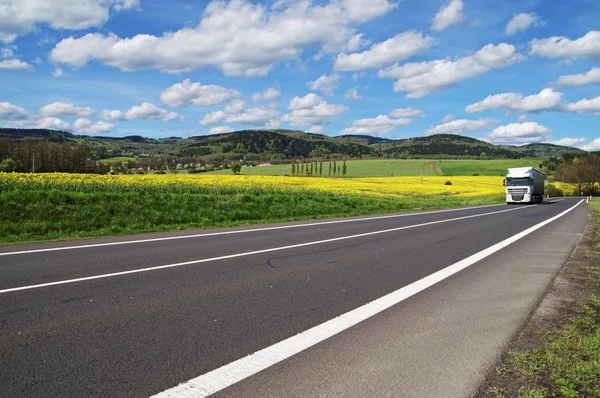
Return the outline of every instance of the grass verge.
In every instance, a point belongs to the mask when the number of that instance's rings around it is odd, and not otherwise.
[[[192,193],[122,192],[73,192],[58,190],[18,190],[0,191],[0,244],[73,238],[141,233],[174,230],[238,226],[243,225],[385,213],[498,203],[497,195],[486,197],[464,198],[430,195],[403,197],[372,197],[322,193],[251,192],[230,194]]]
[[[587,233],[551,292],[553,307],[550,312],[547,307],[543,315],[539,311],[513,344],[493,373],[481,388],[478,397],[600,397],[600,229],[600,201],[589,203],[593,213],[593,223],[587,227]]]

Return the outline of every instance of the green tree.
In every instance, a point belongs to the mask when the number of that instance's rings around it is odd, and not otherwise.
[[[331,177],[332,167],[332,163],[330,159],[328,166],[328,176]]]
[[[335,178],[337,174],[337,164],[335,160],[333,162],[333,172]]]
[[[0,162],[0,172],[18,172],[23,170],[22,166],[11,158],[8,158]]]
[[[295,163],[294,159],[292,159],[291,164],[291,173],[293,177],[295,174]]]
[[[234,175],[236,175],[240,174],[241,170],[241,165],[237,162],[236,162],[231,165],[231,169]]]
[[[312,161],[310,164],[310,174],[312,177],[314,168],[314,164]]]
[[[344,158],[342,168],[342,175],[345,177],[347,170],[346,162]]]
[[[319,163],[319,174],[320,178],[322,175],[323,167],[323,163],[321,160]]]

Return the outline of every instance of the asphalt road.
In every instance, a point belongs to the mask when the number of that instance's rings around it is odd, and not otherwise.
[[[567,199],[535,206],[490,206],[466,209],[208,231],[201,231],[0,247],[0,396],[148,396],[157,394],[342,315],[445,268],[573,207],[579,200]],[[513,334],[520,328],[570,253],[588,218],[588,211],[582,206],[449,278],[307,350],[217,393],[224,396],[427,396],[468,396]]]

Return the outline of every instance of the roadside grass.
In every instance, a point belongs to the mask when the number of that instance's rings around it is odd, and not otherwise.
[[[499,176],[506,175],[507,168],[512,167],[539,166],[540,161],[533,159],[482,160],[445,160],[401,159],[375,159],[371,160],[346,160],[347,168],[346,178],[374,177],[419,176],[423,166],[423,175],[430,176],[450,175],[455,176],[472,176],[476,174],[483,176]],[[289,164],[258,167],[248,167],[241,170],[241,175],[270,175],[274,176],[291,175],[291,166]],[[329,162],[324,160],[322,177],[327,177],[329,173]],[[207,173],[208,174],[232,174],[231,170],[226,169]],[[335,161],[341,166],[342,161]]]
[[[595,224],[595,240],[591,249],[579,253],[576,258],[577,264],[571,269],[567,269],[565,276],[584,298],[578,302],[574,302],[564,310],[571,314],[563,323],[554,325],[550,328],[537,330],[538,342],[528,349],[509,351],[505,357],[502,364],[498,366],[486,391],[477,395],[487,397],[511,397],[515,396],[532,398],[559,397],[600,397],[600,208],[600,200],[590,202],[589,206],[592,211]]]
[[[222,194],[199,193],[115,192],[75,192],[56,190],[12,190],[0,192],[0,244],[128,234],[189,229],[199,229],[351,216],[499,203],[495,195],[480,197],[458,197],[417,195],[403,198],[334,194],[315,191],[310,193],[260,192],[245,192]]]

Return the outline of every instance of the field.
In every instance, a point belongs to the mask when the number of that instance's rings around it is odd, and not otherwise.
[[[422,166],[424,176],[472,176],[476,174],[480,176],[498,176],[505,175],[509,167],[539,166],[540,160],[530,159],[486,160],[434,160],[410,159],[400,160],[386,159],[384,160],[348,160],[346,178],[373,177],[414,176],[420,175]],[[291,165],[275,165],[262,167],[242,168],[241,175],[291,175]],[[323,177],[329,176],[329,162],[323,162]],[[231,174],[231,170],[222,170],[209,173],[225,175]]]
[[[167,175],[104,175],[0,173],[0,243],[110,235],[183,229],[219,227],[274,222],[335,217],[496,203],[501,203],[504,198],[501,177],[456,177],[426,176],[422,185],[419,177],[355,178],[325,178],[285,177],[277,176],[191,175],[187,174]],[[445,185],[449,179],[453,185]]]
[[[119,157],[116,157],[106,158],[99,161],[102,163],[108,163],[123,162],[123,161],[127,162],[131,161],[135,161],[138,159],[134,157],[117,156]]]

